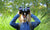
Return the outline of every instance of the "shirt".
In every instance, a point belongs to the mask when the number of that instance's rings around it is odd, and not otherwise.
[[[11,26],[14,27],[15,29],[17,29],[17,30],[34,30],[35,27],[37,27],[40,24],[41,21],[35,15],[31,14],[31,17],[35,20],[35,22],[31,22],[31,27],[30,27],[30,24],[26,22],[22,23],[21,24],[20,23],[15,23],[16,19],[18,19],[18,18],[21,15],[17,14],[14,17],[10,23]],[[20,25],[19,24],[20,24]]]

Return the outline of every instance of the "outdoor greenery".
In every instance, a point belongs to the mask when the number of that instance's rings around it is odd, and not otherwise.
[[[24,7],[22,8],[26,7],[30,7],[31,13],[32,13],[37,16],[40,20],[41,21],[40,25],[35,28],[34,30],[50,30],[50,18],[49,20],[50,16],[50,0],[0,0],[0,30],[17,30],[9,25],[11,24],[9,24],[13,17],[17,14],[19,6],[20,7]],[[19,22],[18,18],[16,22],[19,23]],[[33,22],[33,19],[32,20]]]

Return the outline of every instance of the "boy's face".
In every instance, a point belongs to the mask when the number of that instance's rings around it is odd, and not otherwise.
[[[21,19],[22,21],[26,20],[27,21],[28,16],[30,13],[30,9],[29,8],[23,9],[20,7],[19,10],[19,14],[21,14]]]

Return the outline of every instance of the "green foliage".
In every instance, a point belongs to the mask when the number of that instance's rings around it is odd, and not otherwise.
[[[17,14],[18,10],[18,9],[20,6],[24,7],[22,6],[27,7],[29,6],[31,11],[31,13],[32,13],[38,17],[41,21],[41,24],[34,29],[35,30],[50,30],[50,12],[49,14],[50,10],[50,0],[0,0],[0,30],[17,30],[9,25],[11,24],[9,24],[13,17]],[[16,23],[19,23],[19,20],[17,19]],[[35,20],[31,19],[31,22]]]

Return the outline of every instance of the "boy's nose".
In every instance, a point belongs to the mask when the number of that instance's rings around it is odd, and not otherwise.
[[[24,13],[23,17],[25,18],[26,17],[26,13]]]

